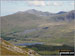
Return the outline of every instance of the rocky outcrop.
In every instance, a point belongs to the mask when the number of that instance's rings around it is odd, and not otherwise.
[[[35,51],[30,49],[26,49],[26,50],[16,46],[11,44],[4,40],[0,38],[0,46],[1,50],[0,48],[1,54],[2,55],[17,55],[30,56],[39,56]]]

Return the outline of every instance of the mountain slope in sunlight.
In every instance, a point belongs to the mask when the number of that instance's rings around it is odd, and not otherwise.
[[[17,55],[30,56],[39,56],[36,52],[30,49],[23,49],[20,47],[15,46],[0,38],[0,46],[1,56],[3,55],[7,55],[5,56],[10,55]]]

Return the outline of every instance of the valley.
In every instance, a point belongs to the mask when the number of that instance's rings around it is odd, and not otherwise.
[[[0,27],[1,25],[1,30],[0,32],[1,38],[12,44],[16,46],[18,46],[22,48],[28,48],[35,51],[36,52],[41,55],[48,55],[46,56],[51,55],[58,54],[59,52],[59,50],[74,50],[74,36],[75,28],[74,24],[75,20],[74,14],[75,16],[75,10],[70,11],[68,12],[64,12],[61,14],[57,13],[59,14],[55,13],[56,14],[50,13],[46,14],[46,12],[39,11],[31,9],[32,10],[28,10],[24,12],[19,12],[9,15],[5,16],[1,16],[0,18],[1,22]],[[32,54],[31,56],[33,56]]]

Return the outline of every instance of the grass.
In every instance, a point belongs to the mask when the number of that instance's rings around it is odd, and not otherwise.
[[[59,46],[47,45],[42,45],[44,44],[40,45],[34,45],[28,46],[26,47],[34,50],[38,52],[39,54],[44,55],[53,55],[58,54],[60,50],[74,50],[74,47],[69,46],[65,45]]]
[[[6,34],[4,33],[0,35],[4,35],[1,37],[4,38],[4,39],[10,41],[8,42],[17,43],[28,43],[39,42],[52,43],[56,43],[60,44],[58,43],[62,44],[66,44],[74,46],[73,45],[72,43],[74,42],[73,38],[74,40],[74,34],[73,23],[72,22],[70,23],[66,23],[65,21],[65,24],[61,25],[61,23],[57,23],[60,25],[56,25],[48,26],[48,29],[41,29],[37,31],[31,32],[26,34],[22,33],[24,32],[24,29],[22,28],[18,29],[20,30],[15,30],[18,28],[11,30],[16,32],[14,34],[14,32],[11,34]],[[34,28],[34,27],[33,26],[33,28]],[[42,27],[41,26],[41,28],[42,28]]]
[[[30,50],[33,50],[31,49],[30,49],[24,46],[25,47],[21,46],[17,46],[13,45],[10,43],[2,39],[0,45],[1,56],[5,56],[3,55],[7,56],[9,55],[9,56],[13,55],[16,56],[20,56],[18,55],[23,56],[29,56],[29,54],[28,54]],[[36,56],[40,56],[37,52],[33,51],[32,51],[31,55],[32,54]]]
[[[24,55],[28,56],[28,54],[26,54],[15,52],[11,51],[7,49],[2,46],[0,46],[1,50],[1,55]]]
[[[49,18],[47,17],[43,18],[45,17],[40,17],[33,15],[29,14],[21,15],[20,16],[15,14],[16,15],[12,14],[14,15],[10,15],[6,16],[0,18],[2,18],[1,22],[2,20],[1,29],[1,34],[0,32],[1,37],[9,42],[14,44],[23,43],[29,43],[42,42],[46,45],[46,44],[48,45],[59,46],[68,45],[70,45],[68,46],[67,47],[68,48],[70,48],[69,46],[71,46],[73,47],[74,45],[74,34],[75,30],[73,21],[69,22],[63,21],[57,22],[54,20],[55,21],[50,21],[57,18],[63,15],[58,15],[53,17],[49,17],[51,19],[47,19]],[[43,51],[39,51],[38,50],[38,48],[34,47],[30,48],[36,51],[41,54],[54,54],[58,53],[58,52],[54,50],[53,52],[49,50],[50,51],[46,50],[45,52],[44,49],[48,47],[48,48],[50,47],[51,50],[52,46],[51,48],[50,46],[49,47],[47,46],[44,47],[44,44],[42,48],[39,49],[43,49]],[[39,30],[24,34],[23,32],[26,30],[35,29],[38,28],[42,28]],[[48,27],[48,29],[43,29],[43,27]],[[6,43],[9,45],[12,45],[8,43]],[[4,47],[2,47],[3,49],[4,52]],[[57,47],[57,48],[58,49],[60,47]],[[61,48],[65,49],[64,47]],[[23,48],[26,49],[27,51],[27,48]],[[13,54],[13,53],[13,52],[10,53],[12,54]],[[15,54],[16,54],[18,53],[14,53],[14,55]],[[9,52],[7,52],[9,53],[11,52]]]
[[[57,51],[39,51],[37,52],[41,55],[54,55],[55,53],[55,55],[60,53]]]
[[[13,51],[11,51],[12,49],[11,50],[7,48],[11,48],[10,47],[6,47],[5,45],[7,45],[8,46],[8,45],[14,48],[14,45],[11,44],[4,40],[1,40],[0,46],[1,50],[0,48],[1,54],[2,55],[24,55],[28,56],[28,54],[26,53],[21,53]],[[3,43],[4,43],[4,44],[3,45]]]

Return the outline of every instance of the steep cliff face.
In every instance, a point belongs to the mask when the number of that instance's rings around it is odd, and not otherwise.
[[[11,44],[4,40],[0,38],[0,46],[1,56],[4,55],[8,56],[9,55],[16,55],[29,56],[39,56],[34,50],[28,49],[23,49],[14,45]]]

